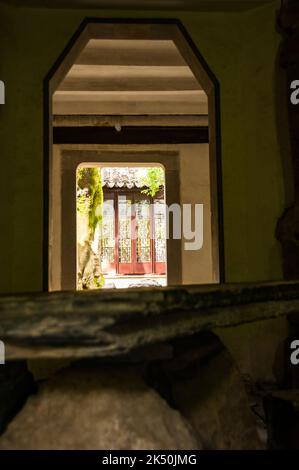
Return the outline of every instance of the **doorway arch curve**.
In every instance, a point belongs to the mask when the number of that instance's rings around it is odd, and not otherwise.
[[[53,278],[61,276],[61,248],[58,241],[61,234],[54,215],[57,204],[56,196],[53,190],[53,173],[55,165],[53,151],[53,124],[52,97],[78,57],[91,39],[135,40],[172,41],[202,87],[208,98],[209,146],[210,201],[211,221],[212,259],[214,274],[214,282],[224,282],[225,278],[224,271],[223,213],[222,204],[221,148],[220,131],[220,91],[218,81],[184,27],[179,20],[135,19],[102,19],[88,18],[83,21],[50,71],[44,81],[44,101],[45,117],[44,121],[45,141],[44,176],[45,197],[44,206],[44,290],[57,290]]]

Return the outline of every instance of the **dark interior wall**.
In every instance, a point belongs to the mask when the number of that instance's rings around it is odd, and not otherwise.
[[[275,30],[275,13],[279,2],[246,12],[233,13],[223,12],[142,12],[24,9],[0,5],[0,79],[5,80],[7,104],[0,107],[1,203],[0,253],[1,257],[0,288],[2,292],[40,290],[42,285],[43,193],[43,79],[84,17],[122,17],[177,18],[181,20],[220,82],[221,93],[222,147],[225,259],[226,280],[231,281],[245,281],[281,278],[281,259],[280,248],[274,237],[275,224],[285,205],[285,189],[279,145],[276,132],[275,101],[275,62],[281,37]]]

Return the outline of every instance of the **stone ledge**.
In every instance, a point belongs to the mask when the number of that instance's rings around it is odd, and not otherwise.
[[[127,354],[135,350],[203,331],[229,327],[251,322],[275,318],[280,316],[295,315],[299,312],[299,282],[277,283],[243,284],[175,287],[146,289],[133,289],[117,291],[61,292],[7,296],[0,297],[0,339],[6,343],[6,359],[52,358],[115,357]]]

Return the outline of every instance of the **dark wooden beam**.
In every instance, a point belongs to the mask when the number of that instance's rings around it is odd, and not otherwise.
[[[113,127],[91,127],[87,126],[83,127],[53,127],[53,143],[56,144],[143,144],[171,144],[194,143],[209,143],[209,132],[208,127],[194,127],[190,126],[186,127],[161,126],[157,127],[142,126],[122,127],[119,132]]]

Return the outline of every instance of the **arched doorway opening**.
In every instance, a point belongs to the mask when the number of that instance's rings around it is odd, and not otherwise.
[[[49,134],[49,140],[46,146],[45,185],[49,189],[45,207],[47,235],[45,242],[45,258],[47,262],[45,273],[45,287],[51,290],[76,289],[77,258],[76,242],[76,170],[79,165],[89,163],[108,166],[112,163],[163,165],[167,190],[166,205],[188,206],[203,205],[203,245],[196,251],[185,250],[184,237],[179,238],[171,234],[167,240],[167,285],[216,283],[224,280],[222,231],[219,104],[219,89],[217,81],[180,23],[176,21],[119,21],[86,20],[74,37],[45,81],[45,96],[47,108],[46,130]]]

